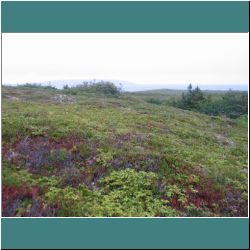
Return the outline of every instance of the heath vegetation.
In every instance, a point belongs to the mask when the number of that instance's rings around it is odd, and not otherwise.
[[[90,83],[86,82],[74,87],[65,86],[62,90],[49,86],[30,84],[14,87],[2,86],[2,216],[36,216],[122,217],[229,216],[247,216],[248,203],[248,93],[231,91],[225,92],[203,92],[198,87],[194,89],[190,85],[187,91],[151,91],[129,93],[123,92],[111,82]]]

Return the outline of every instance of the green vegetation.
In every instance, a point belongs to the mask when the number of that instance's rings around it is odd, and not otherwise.
[[[3,178],[2,205],[3,216],[87,216],[115,217],[180,216],[247,216],[248,188],[248,116],[242,95],[247,93],[213,93],[201,92],[198,88],[185,91],[183,95],[181,91],[123,93],[111,83],[101,82],[81,85],[72,88],[66,87],[60,91],[52,87],[34,86],[2,87],[2,174]],[[225,113],[213,113],[204,105],[210,97],[212,105],[220,102]],[[179,108],[171,106],[175,98],[175,103],[181,102],[192,106]],[[235,104],[239,103],[240,108]]]
[[[248,113],[248,96],[246,92],[236,92],[231,90],[222,95],[220,99],[213,100],[211,95],[206,97],[202,91],[200,90],[198,86],[193,90],[191,83],[188,87],[188,94],[183,93],[182,98],[175,102],[174,100],[173,105],[183,109],[192,110],[211,115],[225,115],[231,118],[237,118],[243,115]]]
[[[111,82],[105,81],[107,82],[101,81],[99,82],[83,82],[83,84],[78,85],[74,87],[70,87],[67,85],[66,85],[62,88],[64,89],[64,93],[76,95],[80,95],[83,93],[100,93],[108,95],[117,95],[119,94],[121,89],[117,87]]]

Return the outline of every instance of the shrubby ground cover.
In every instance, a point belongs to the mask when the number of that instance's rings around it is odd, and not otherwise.
[[[33,216],[118,217],[219,216],[247,216],[248,154],[248,132],[247,115],[240,115],[235,119],[225,116],[211,116],[190,110],[179,109],[170,105],[172,96],[182,97],[179,93],[169,95],[146,93],[122,93],[111,84],[100,83],[94,86],[84,85],[73,88],[65,87],[62,91],[51,87],[34,86],[2,87],[2,216]]]

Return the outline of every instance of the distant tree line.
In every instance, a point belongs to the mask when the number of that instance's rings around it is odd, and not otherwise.
[[[19,84],[15,87],[22,89],[56,89],[56,87],[52,86],[50,82],[46,85],[42,85],[41,83],[31,83]]]
[[[178,100],[174,100],[172,104],[179,108],[196,111],[210,115],[223,115],[227,116],[231,118],[237,118],[243,115],[248,113],[248,93],[246,92],[234,91],[230,90],[222,95],[221,98],[213,99],[210,95],[206,95],[202,92],[198,86],[194,90],[191,84],[188,87],[187,93],[182,93],[182,97]]]
[[[122,89],[121,86],[121,84],[118,88],[114,83],[107,81],[93,82],[89,82],[85,81],[81,84],[79,84],[75,86],[70,87],[67,85],[63,86],[64,91],[71,94],[75,95],[80,94],[83,92],[100,93],[112,95],[116,95],[120,93]]]

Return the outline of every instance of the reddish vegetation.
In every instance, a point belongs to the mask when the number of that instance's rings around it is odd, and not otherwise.
[[[197,188],[196,186],[197,193],[189,193],[188,198],[188,203],[193,204],[198,208],[205,204],[207,208],[213,209],[213,204],[218,204],[222,197],[220,192],[215,191],[213,187],[212,189],[212,183],[208,182],[207,182],[200,185]]]
[[[31,199],[35,200],[37,197],[39,193],[39,188],[37,187],[31,187],[31,188],[23,186],[22,187],[8,186],[4,185],[2,189],[2,202],[3,216],[15,216],[16,209],[24,199]]]
[[[12,217],[17,216],[18,208],[20,208],[25,200],[29,200],[29,201],[31,205],[29,209],[26,208],[22,211],[19,210],[19,214],[18,216],[31,217],[40,217],[55,216],[59,208],[60,207],[54,206],[46,206],[43,202],[39,197],[40,191],[38,186],[28,187],[24,186],[20,187],[10,186],[4,185],[2,189],[2,216],[8,217]]]
[[[8,161],[17,165],[21,163],[23,167],[27,168],[30,172],[46,176],[50,176],[52,171],[54,175],[62,177],[62,186],[71,186],[76,187],[80,184],[83,183],[91,189],[99,186],[99,180],[107,174],[109,167],[96,164],[96,151],[98,144],[91,144],[85,139],[74,136],[62,139],[52,139],[37,136],[20,139],[14,144],[4,144],[2,150],[3,154]],[[181,159],[173,157],[166,159],[165,156],[156,157],[145,154],[117,156],[110,163],[114,169],[133,168],[138,170],[158,172],[163,165],[164,167],[164,174],[165,182],[159,181],[158,192],[166,185],[172,185],[179,184],[185,192],[186,201],[179,200],[178,194],[174,194],[171,198],[165,196],[161,197],[168,200],[170,206],[180,211],[185,212],[185,205],[192,204],[198,209],[208,209],[216,214],[225,213],[235,216],[244,216],[248,213],[240,207],[247,207],[247,204],[234,203],[241,198],[241,193],[229,187],[226,186],[227,194],[217,191],[212,182],[201,169],[196,169],[183,163]],[[3,216],[15,216],[24,199],[30,199],[31,207],[28,211],[21,213],[21,216],[55,216],[59,208],[45,206],[39,195],[39,187],[35,186],[29,187],[25,186],[17,187],[4,185],[2,190],[3,198],[2,204]],[[143,142],[143,136],[130,134],[125,134],[115,138],[114,144],[118,147],[135,140],[137,142]],[[64,149],[67,157],[62,160],[56,160],[50,165],[49,158],[52,152],[59,152]],[[80,145],[91,147],[91,151],[82,159],[79,147]],[[199,176],[199,182],[194,182],[191,176]],[[53,166],[53,170],[47,170],[45,166]],[[193,192],[189,187],[191,185],[198,192]],[[180,181],[175,177],[184,175]]]
[[[3,154],[10,162],[15,163],[21,162],[26,167],[33,170],[34,173],[38,171],[41,166],[49,165],[49,158],[52,152],[56,152],[60,153],[60,150],[65,150],[69,155],[68,159],[64,161],[53,162],[53,167],[65,167],[65,164],[71,164],[71,162],[75,160],[76,157],[79,152],[75,151],[74,148],[75,145],[84,145],[88,143],[79,137],[72,136],[65,139],[51,139],[44,137],[27,137],[23,139],[19,139],[17,142],[12,145],[6,144],[3,147]],[[82,164],[82,161],[79,163]]]
[[[84,143],[84,140],[76,136],[72,136],[65,139],[54,139],[43,137],[37,136],[33,136],[35,137],[27,137],[23,139],[23,138],[19,140],[11,146],[14,150],[15,148],[17,152],[21,152],[24,151],[29,148],[33,149],[37,149],[41,147],[41,146],[45,146],[50,150],[55,150],[64,148],[69,150],[73,148],[73,146],[77,144]]]

